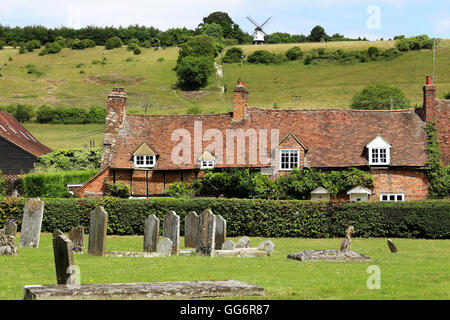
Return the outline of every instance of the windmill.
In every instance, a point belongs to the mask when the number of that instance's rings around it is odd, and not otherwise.
[[[255,29],[253,35],[253,44],[264,44],[265,40],[265,35],[268,35],[263,31],[262,27],[268,23],[271,18],[270,16],[262,25],[260,25],[253,19],[249,16],[247,18],[251,23],[255,25],[256,28]]]

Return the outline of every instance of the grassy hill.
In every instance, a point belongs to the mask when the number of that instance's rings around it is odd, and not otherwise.
[[[432,50],[426,50],[411,52],[391,61],[381,61],[341,65],[335,64],[305,65],[301,62],[289,62],[278,65],[224,64],[224,79],[219,79],[217,75],[212,76],[207,87],[199,92],[184,92],[174,89],[176,78],[174,68],[179,48],[168,48],[164,50],[144,49],[141,55],[135,55],[124,48],[106,51],[102,46],[81,51],[66,49],[55,55],[38,56],[38,52],[19,54],[17,49],[7,48],[0,50],[0,105],[18,102],[32,104],[37,106],[42,104],[87,106],[98,105],[105,105],[107,93],[115,86],[125,87],[129,95],[128,107],[131,112],[143,112],[142,103],[149,103],[153,105],[149,113],[185,113],[191,106],[199,106],[204,113],[231,112],[232,90],[238,78],[242,78],[250,89],[249,106],[272,108],[275,102],[281,108],[347,108],[353,94],[366,85],[380,83],[398,86],[404,91],[408,99],[414,103],[421,103],[425,76],[432,73]],[[450,40],[442,40],[436,55],[436,81],[438,85],[438,96],[450,90]],[[319,47],[349,49],[359,49],[374,46],[387,49],[394,46],[394,41],[362,41],[355,42],[311,43],[300,44],[304,52]],[[284,52],[296,44],[276,44],[259,46],[247,45],[241,46],[247,55],[257,49],[263,49],[275,52]],[[28,74],[27,65],[32,65],[34,69],[40,71],[42,75]],[[219,88],[218,83],[223,81],[228,89],[224,94]],[[294,96],[301,96],[296,104]]]

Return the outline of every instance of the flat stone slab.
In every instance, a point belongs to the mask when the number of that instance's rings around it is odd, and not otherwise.
[[[257,248],[236,248],[233,250],[214,250],[213,255],[213,257],[242,257],[246,258],[259,257],[264,257],[269,256],[269,253],[265,250],[261,250]]]
[[[97,284],[93,284],[70,286],[62,285],[58,286],[54,285],[34,285],[24,286],[24,299],[27,300],[160,300],[183,299],[220,297],[249,296],[264,296],[264,288],[243,282],[234,280],[228,280],[224,281],[191,281],[169,282],[137,283]]]
[[[162,257],[168,257],[166,256],[168,255],[157,252],[136,252],[116,251],[107,251],[105,254],[106,257],[141,257],[145,258]],[[179,255],[190,255],[195,254],[195,249],[180,249]]]
[[[354,251],[350,250],[341,251],[339,250],[307,250],[297,253],[291,254],[286,257],[289,259],[301,261],[319,261],[334,262],[357,261],[361,261],[363,262],[370,261],[370,257],[364,255]]]

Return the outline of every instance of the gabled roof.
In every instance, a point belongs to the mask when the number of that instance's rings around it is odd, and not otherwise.
[[[209,151],[205,150],[201,156],[200,156],[198,160],[201,161],[215,161],[216,159]]]
[[[190,115],[142,115],[128,114],[119,132],[111,163],[111,168],[134,168],[131,155],[145,142],[149,143],[160,154],[154,170],[169,170],[198,169],[198,156],[194,152],[195,137],[194,132],[195,121],[201,123],[203,133],[210,129],[219,132],[223,137],[223,148],[226,149],[226,132],[230,129],[248,131],[248,129],[266,129],[268,133],[267,157],[271,156],[272,150],[279,145],[270,146],[270,129],[278,129],[280,139],[291,134],[308,147],[308,166],[319,168],[368,167],[368,160],[365,151],[366,144],[377,136],[381,136],[392,145],[390,152],[390,167],[406,167],[404,166],[423,167],[428,159],[425,151],[426,143],[425,123],[413,109],[397,110],[312,109],[306,110],[261,109],[248,108],[246,121],[237,123],[232,121],[232,114]],[[172,152],[181,140],[173,139],[172,134],[179,128],[190,135],[191,163],[173,163]],[[245,163],[238,164],[238,156],[239,152],[235,151],[235,159],[233,163],[216,163],[214,167],[270,167],[270,164],[249,164],[249,139],[246,138]],[[200,150],[205,150],[212,141],[198,140]]]
[[[366,145],[367,148],[371,148],[382,147],[389,148],[392,146],[384,138],[378,135]]]
[[[282,139],[278,145],[278,146],[282,145],[285,141],[291,137],[302,147],[305,151],[309,149],[295,136],[295,135],[290,132]]]
[[[329,193],[328,190],[322,187],[319,187],[317,188],[312,191],[311,190],[311,194],[327,194]]]
[[[361,186],[358,186],[353,188],[347,192],[348,196],[350,194],[366,194],[371,195],[371,191],[370,190],[366,188]]]
[[[17,146],[23,150],[31,154],[36,157],[38,157],[53,151],[51,149],[41,143],[26,129],[10,114],[6,112],[0,110],[0,136]]]
[[[156,154],[144,141],[133,154],[134,155],[156,155]]]

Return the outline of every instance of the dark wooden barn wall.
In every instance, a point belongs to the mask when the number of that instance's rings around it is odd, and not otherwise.
[[[36,157],[24,151],[20,148],[15,145],[2,137],[0,137],[0,170],[5,174],[16,174],[25,173],[33,169],[33,165],[37,159]]]

